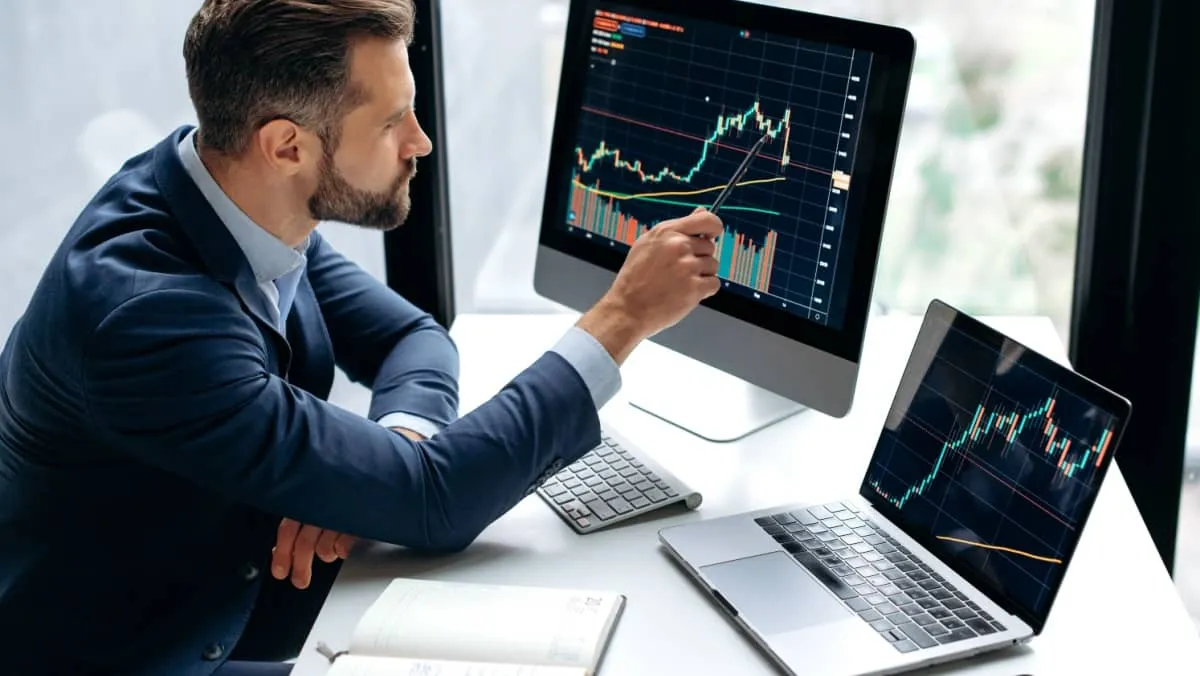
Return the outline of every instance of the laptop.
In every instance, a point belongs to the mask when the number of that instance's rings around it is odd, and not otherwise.
[[[1028,641],[1042,631],[1100,486],[1112,461],[1132,408],[1128,400],[937,299],[929,307],[857,494],[832,503],[788,505],[662,529],[659,538],[669,553],[780,667],[792,675],[897,673]]]

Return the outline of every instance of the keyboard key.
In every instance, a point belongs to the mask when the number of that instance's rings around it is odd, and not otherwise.
[[[976,612],[968,608],[964,607],[959,609],[954,610],[954,614],[960,619],[964,620],[969,620],[977,617]]]
[[[951,632],[939,623],[935,623],[933,624],[925,625],[924,628],[932,637],[936,638],[940,636],[947,635]]]
[[[945,635],[937,637],[937,642],[943,645],[957,641],[973,638],[976,636],[970,629],[962,628],[964,629],[956,629]]]
[[[897,650],[903,653],[911,652],[917,650],[918,646],[908,640],[904,640],[893,643],[892,644]]]
[[[618,514],[624,514],[630,512],[633,508],[630,503],[623,498],[617,496],[612,499],[608,499],[607,503],[612,510]]]
[[[982,619],[976,618],[974,619],[967,620],[966,624],[978,634],[982,636],[996,632],[990,623]]]
[[[899,624],[897,628],[901,631],[920,648],[928,648],[936,646],[937,642],[919,626],[911,622]]]
[[[799,523],[810,526],[818,523],[819,519],[806,511],[798,511],[790,513]]]
[[[868,610],[872,607],[870,605],[864,598],[853,598],[846,601],[847,606],[856,612],[860,612]]]
[[[839,502],[834,502],[836,503],[831,503],[824,506],[826,509],[832,513],[847,511],[848,509],[845,505]]]
[[[859,613],[861,618],[869,623],[875,622],[883,617],[880,613],[873,609],[867,609]]]
[[[865,600],[873,605],[879,605],[887,602],[886,598],[882,595],[875,593],[877,594],[871,594],[865,597]]]
[[[964,623],[959,620],[955,618],[951,617],[943,620],[942,623],[945,626],[950,629],[959,629],[965,627]]]
[[[616,514],[609,506],[599,499],[584,502],[584,504],[596,515],[596,517],[602,521],[614,518]]]
[[[640,495],[638,495],[631,499],[630,502],[634,509],[640,509],[650,504],[650,501]]]
[[[878,632],[885,633],[892,629],[891,623],[884,619],[880,619],[870,623],[870,626]]]
[[[814,506],[807,509],[810,514],[818,519],[826,519],[832,517],[832,513],[822,506]]]
[[[926,613],[922,613],[911,618],[917,624],[924,627],[934,625],[941,627],[937,620]]]
[[[874,607],[878,612],[886,617],[890,615],[897,614],[898,610],[894,604],[885,600],[885,602]]]
[[[952,617],[952,613],[946,609],[938,607],[940,608],[929,609],[929,614],[935,618],[941,620],[946,620]]]
[[[644,496],[653,503],[665,501],[667,497],[662,491],[656,488],[653,488],[644,492]]]

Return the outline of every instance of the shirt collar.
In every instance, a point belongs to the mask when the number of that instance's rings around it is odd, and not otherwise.
[[[297,249],[291,248],[257,224],[225,194],[203,163],[195,147],[194,139],[196,131],[192,130],[180,142],[178,150],[183,166],[241,249],[260,284],[281,278],[304,264],[303,244]]]

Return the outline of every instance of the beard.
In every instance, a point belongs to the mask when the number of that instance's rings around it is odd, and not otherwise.
[[[416,174],[416,160],[412,158],[387,191],[379,192],[361,190],[351,185],[336,171],[331,154],[327,152],[322,157],[317,188],[307,202],[311,217],[318,221],[332,220],[381,231],[389,231],[402,225],[408,216],[411,205],[407,182]]]

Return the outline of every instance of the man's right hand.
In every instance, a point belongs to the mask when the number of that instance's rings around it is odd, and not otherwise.
[[[611,288],[599,302],[580,319],[577,326],[594,335],[620,365],[640,341],[676,324],[689,313],[704,299],[716,294],[720,287],[720,280],[717,276],[718,262],[714,257],[715,241],[723,232],[723,223],[715,214],[699,208],[687,217],[661,222],[641,236],[632,246]]]

